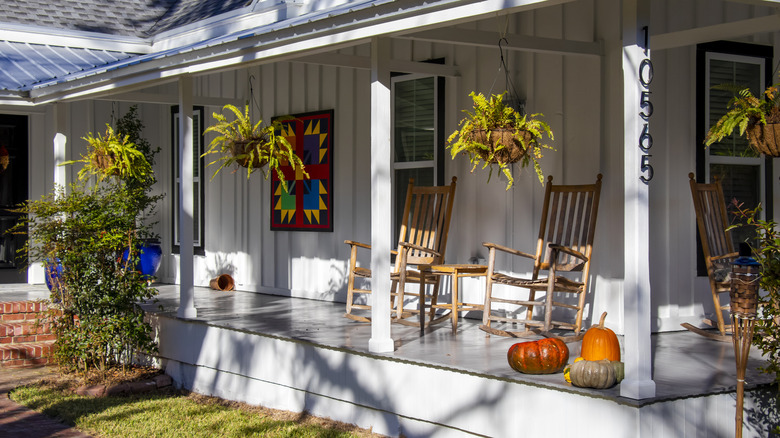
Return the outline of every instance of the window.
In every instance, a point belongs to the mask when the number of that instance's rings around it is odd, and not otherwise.
[[[698,49],[698,116],[697,145],[702,145],[707,131],[727,110],[734,91],[721,90],[711,88],[720,84],[733,84],[741,88],[749,87],[755,95],[761,96],[770,78],[772,47],[728,42],[701,44]],[[771,212],[771,182],[771,165],[749,146],[747,139],[736,134],[707,148],[697,146],[697,180],[711,182],[717,178],[721,183],[727,202],[735,198],[747,208],[754,208],[761,202],[764,212]],[[752,234],[750,230],[736,229],[731,233],[736,247]],[[701,259],[698,273],[706,275]]]
[[[414,178],[415,185],[442,185],[444,177],[442,156],[444,148],[442,102],[444,79],[430,76],[412,75],[394,76],[392,81],[393,167],[394,228],[397,233],[406,195],[406,189],[410,178]]]
[[[204,234],[204,191],[202,181],[203,160],[201,156],[204,151],[203,126],[202,126],[204,107],[193,107],[193,190],[194,194],[193,217],[194,246],[196,253],[203,254]],[[178,106],[173,106],[172,111],[172,149],[173,185],[172,189],[173,227],[173,241],[174,251],[178,252],[180,244],[179,231],[179,211],[180,207],[179,194],[180,181],[179,156],[179,111]]]

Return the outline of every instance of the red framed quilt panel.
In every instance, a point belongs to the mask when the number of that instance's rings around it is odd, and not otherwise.
[[[315,112],[292,115],[294,119],[282,122],[282,133],[295,148],[296,152],[303,162],[309,178],[305,178],[301,172],[294,172],[291,166],[285,164],[282,168],[288,187],[286,192],[276,174],[272,172],[271,221],[271,230],[320,231],[333,231],[333,160],[334,110],[326,110]]]

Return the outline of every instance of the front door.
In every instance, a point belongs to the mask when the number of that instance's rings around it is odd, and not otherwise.
[[[24,247],[27,238],[27,234],[16,234],[12,235],[6,232],[17,223],[21,215],[12,211],[28,198],[28,120],[26,116],[8,115],[0,115],[0,283],[27,283],[27,272],[25,268],[26,259],[18,254],[17,250]]]

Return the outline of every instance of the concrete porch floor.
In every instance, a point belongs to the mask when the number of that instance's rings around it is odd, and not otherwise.
[[[734,392],[736,387],[736,369],[732,344],[710,340],[685,330],[652,335],[653,377],[656,387],[656,397],[642,400],[629,399],[620,396],[619,386],[604,390],[577,388],[565,382],[561,374],[543,375],[527,375],[515,372],[507,364],[506,353],[510,346],[519,340],[487,335],[478,328],[479,320],[463,317],[454,335],[448,320],[427,329],[424,336],[420,336],[418,328],[393,324],[391,329],[396,351],[386,354],[369,353],[368,347],[371,331],[369,324],[356,322],[343,317],[344,304],[246,292],[225,292],[199,287],[195,289],[195,303],[198,313],[196,320],[207,325],[301,341],[324,347],[352,351],[361,354],[473,374],[512,380],[557,391],[584,393],[592,397],[611,399],[620,404],[640,406],[666,400]],[[158,284],[158,302],[144,304],[146,310],[175,319],[179,300],[179,286]],[[0,285],[0,301],[8,301],[49,298],[45,285]],[[771,385],[773,377],[758,370],[764,363],[760,351],[752,347],[746,377],[746,390]],[[570,343],[570,362],[579,355],[580,342]]]

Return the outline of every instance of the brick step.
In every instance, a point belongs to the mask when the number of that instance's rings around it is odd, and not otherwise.
[[[48,309],[48,303],[40,301],[11,301],[9,302],[0,302],[0,321],[4,322],[31,319],[37,319],[39,313],[44,312]]]
[[[15,344],[0,344],[0,368],[19,368],[45,364],[50,363],[50,357],[54,341],[47,341],[43,342],[34,342]]]
[[[0,344],[35,342],[55,340],[56,336],[52,333],[50,324],[39,320],[24,320],[22,321],[0,322]]]

